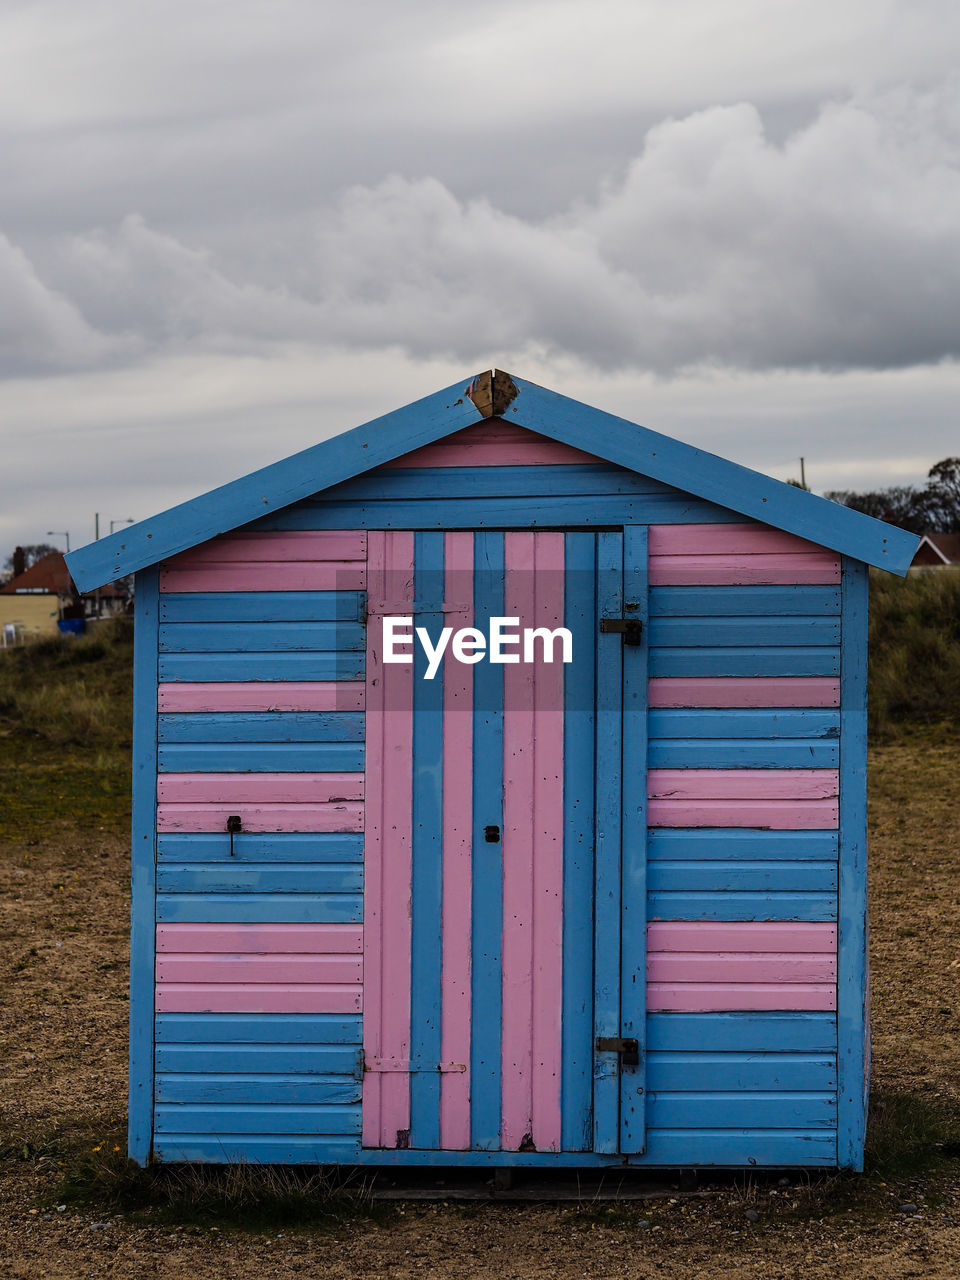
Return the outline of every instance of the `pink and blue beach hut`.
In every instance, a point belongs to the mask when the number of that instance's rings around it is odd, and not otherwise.
[[[507,374],[486,372],[72,553],[67,562],[81,591],[136,573],[130,1153],[135,1160],[485,1166],[862,1166],[868,1075],[865,801],[867,566],[905,574],[919,541],[912,535]]]

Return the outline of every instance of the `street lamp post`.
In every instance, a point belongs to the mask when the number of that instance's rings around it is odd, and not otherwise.
[[[113,533],[116,525],[135,523],[133,518],[127,518],[125,519],[112,519],[110,522],[110,533]]]
[[[63,537],[66,543],[66,552],[70,553],[70,536],[68,531],[47,531],[46,536]]]

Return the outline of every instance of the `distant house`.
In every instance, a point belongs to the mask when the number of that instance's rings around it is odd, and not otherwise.
[[[951,569],[960,570],[960,533],[931,533],[924,534],[911,566],[911,571],[934,569]]]
[[[77,592],[62,553],[55,550],[44,556],[0,587],[0,626],[6,630],[13,627],[17,634],[41,634],[56,632],[59,619],[66,617],[93,617],[122,612],[127,597],[122,588],[112,583],[84,596]]]

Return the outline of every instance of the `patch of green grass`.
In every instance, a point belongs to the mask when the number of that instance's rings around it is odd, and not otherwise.
[[[93,635],[81,637],[47,637],[0,654],[0,838],[33,842],[71,831],[125,833],[129,828],[132,662],[132,624],[128,618],[101,624]]]
[[[877,1091],[872,1095],[868,1123],[865,1163],[867,1173],[886,1178],[899,1178],[934,1169],[947,1162],[960,1159],[960,1107],[954,1102],[928,1100],[912,1094],[888,1091]]]
[[[900,736],[905,728],[914,725],[939,726],[944,733],[955,733],[960,725],[960,572],[930,572],[899,579],[883,573],[871,573],[869,708],[870,733],[876,741]]]

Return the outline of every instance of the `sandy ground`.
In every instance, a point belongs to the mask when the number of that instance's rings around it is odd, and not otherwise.
[[[144,1225],[100,1209],[58,1211],[55,1188],[78,1151],[121,1141],[126,1088],[126,847],[114,837],[76,837],[29,845],[8,842],[0,851],[0,1147],[0,1277],[237,1277],[258,1276],[391,1277],[658,1277],[807,1280],[823,1277],[957,1277],[960,1273],[960,1159],[909,1178],[743,1179],[702,1186],[697,1196],[665,1183],[665,1197],[638,1204],[534,1204],[405,1202],[384,1216],[356,1218],[327,1232]],[[956,746],[887,747],[875,753],[872,767],[871,854],[874,1080],[879,1097],[906,1091],[940,1108],[960,1104],[960,955],[956,943],[960,898],[960,771]]]

